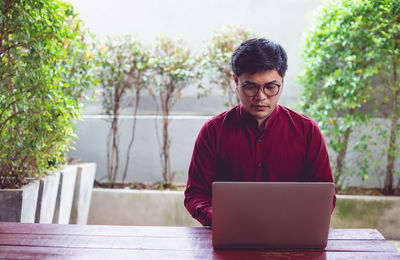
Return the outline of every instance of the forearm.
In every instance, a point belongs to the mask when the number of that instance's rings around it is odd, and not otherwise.
[[[204,226],[211,226],[212,222],[212,201],[210,196],[208,196],[205,192],[198,189],[193,189],[188,187],[185,192],[185,197],[184,204],[186,208],[193,218],[197,220]]]
[[[212,183],[215,179],[215,158],[216,156],[214,144],[216,143],[215,138],[215,128],[208,123],[206,123],[201,130],[196,141],[188,173],[188,179],[185,194],[184,204],[189,213],[204,226],[211,226],[212,212],[212,194],[211,187]]]

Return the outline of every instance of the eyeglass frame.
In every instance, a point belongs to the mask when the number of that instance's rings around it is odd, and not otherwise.
[[[273,97],[279,94],[280,90],[281,85],[282,87],[283,82],[280,84],[273,82],[269,82],[265,84],[262,86],[254,82],[247,82],[247,81],[243,84],[241,84],[241,86],[243,90],[244,95],[247,97],[255,97],[257,96],[259,92],[261,87],[263,88],[263,92],[268,98]],[[248,85],[253,85],[257,87],[258,87],[257,91],[254,95],[250,96],[247,95],[245,91],[245,87]],[[274,85],[278,87],[278,90],[276,94],[272,95],[267,94],[265,90],[269,85]]]

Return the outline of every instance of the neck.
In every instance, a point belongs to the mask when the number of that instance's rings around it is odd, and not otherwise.
[[[257,119],[258,123],[258,129],[260,132],[264,130],[265,128],[266,123],[269,117],[268,118],[260,120]]]

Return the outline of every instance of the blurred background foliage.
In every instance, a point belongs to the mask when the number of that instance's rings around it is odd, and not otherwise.
[[[136,116],[142,92],[148,88],[149,81],[150,57],[150,50],[139,41],[130,35],[119,37],[109,38],[104,42],[98,41],[94,50],[96,66],[95,74],[100,81],[101,93],[104,113],[110,117],[107,120],[110,126],[109,133],[106,140],[107,152],[107,175],[110,187],[113,187],[117,179],[120,166],[120,156],[121,152],[120,143],[119,115],[122,108],[127,107],[132,107],[131,113],[134,117],[132,125],[130,138],[126,153],[125,165],[122,169],[123,173],[122,182],[125,181],[129,166],[130,158],[130,154],[135,138],[136,120]],[[129,93],[131,98],[127,98]]]
[[[155,101],[160,104],[162,117],[162,137],[159,138],[158,131],[156,131],[160,149],[160,158],[162,169],[162,176],[166,185],[171,184],[175,175],[171,167],[170,153],[171,139],[169,131],[170,117],[170,113],[177,100],[181,98],[183,89],[196,82],[202,78],[202,73],[198,66],[199,57],[192,55],[189,47],[180,39],[174,39],[161,37],[157,41],[153,49],[153,53],[150,62],[152,77],[151,76],[152,94]],[[156,127],[159,125],[155,122]]]
[[[236,87],[232,79],[231,58],[233,51],[244,41],[257,37],[258,35],[249,28],[247,28],[242,25],[229,25],[219,31],[217,31],[206,41],[207,49],[202,58],[202,68],[206,74],[210,87],[206,89],[206,93],[214,87],[220,88],[227,99],[225,106],[229,108],[233,107],[240,103],[239,97],[236,92]]]
[[[400,113],[400,83],[399,79],[400,49],[400,0],[332,0],[316,16],[314,22],[305,39],[305,46],[302,53],[304,61],[304,72],[299,78],[303,87],[301,95],[301,105],[305,114],[317,121],[322,130],[333,153],[333,163],[335,182],[340,186],[345,175],[355,173],[366,179],[376,168],[377,164],[386,164],[385,173],[384,194],[393,194],[393,174],[398,174],[394,168],[394,161],[400,154],[397,143],[400,133],[399,121]],[[355,149],[360,155],[357,167],[347,168],[345,163],[346,155]],[[350,147],[350,134],[355,131],[356,143]],[[400,192],[400,181],[397,185],[397,192]],[[367,132],[359,131],[368,128]]]

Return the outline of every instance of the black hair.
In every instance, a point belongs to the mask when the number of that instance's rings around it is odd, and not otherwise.
[[[251,39],[244,42],[233,52],[231,62],[232,70],[234,74],[238,77],[242,74],[246,72],[253,74],[260,71],[267,70],[271,70],[275,69],[279,74],[282,78],[284,76],[287,69],[287,56],[286,52],[281,45],[272,41],[268,40],[264,38],[254,38],[256,39]]]

